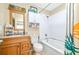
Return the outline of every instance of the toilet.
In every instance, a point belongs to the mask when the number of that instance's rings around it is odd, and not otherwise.
[[[36,56],[37,55],[41,55],[43,50],[43,45],[40,43],[35,43],[34,42],[33,47],[35,51]]]

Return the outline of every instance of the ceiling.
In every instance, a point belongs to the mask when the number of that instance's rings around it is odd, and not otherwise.
[[[25,8],[27,6],[25,5],[36,7],[37,8],[39,13],[43,13],[49,15],[51,15],[57,12],[57,10],[63,9],[61,8],[64,3],[31,3],[23,4],[25,3],[21,4],[13,3],[15,5],[20,6]],[[59,8],[61,9],[58,9]]]
[[[44,9],[50,11],[51,11],[60,5],[62,4],[60,3],[32,3],[31,6],[33,6],[39,9],[40,8],[39,12],[40,10],[40,12],[44,10]]]

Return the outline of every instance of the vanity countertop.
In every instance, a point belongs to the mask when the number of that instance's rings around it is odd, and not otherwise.
[[[3,42],[3,40],[0,40],[0,42]]]
[[[10,36],[4,36],[3,39],[6,38],[12,38],[17,37],[21,37],[30,36],[28,35],[12,35]]]
[[[1,38],[0,42],[0,46],[2,44],[3,40]]]

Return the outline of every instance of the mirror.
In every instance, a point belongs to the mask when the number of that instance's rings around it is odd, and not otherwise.
[[[17,30],[22,29],[23,31],[24,27],[23,24],[24,26],[23,19],[23,15],[22,14],[12,13],[12,16],[13,20],[12,18],[13,26],[16,28],[14,29],[19,29]]]
[[[25,11],[26,13],[25,8],[20,7],[16,6],[10,4],[9,6],[10,18],[10,24],[14,27],[14,31],[18,31],[17,32],[19,31],[25,33],[25,22],[24,24],[25,20]]]

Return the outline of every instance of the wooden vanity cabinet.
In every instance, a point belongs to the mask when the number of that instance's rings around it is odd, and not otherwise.
[[[16,37],[15,35],[14,37],[10,37],[4,38],[3,42],[0,46],[0,55],[30,55],[31,53],[32,46],[31,45],[31,40],[30,36],[18,36]]]

